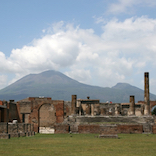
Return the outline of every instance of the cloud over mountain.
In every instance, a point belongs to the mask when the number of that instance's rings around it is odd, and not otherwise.
[[[155,68],[156,50],[155,41],[156,43],[156,19],[148,18],[146,15],[141,17],[134,17],[126,19],[122,21],[115,19],[110,20],[101,24],[102,32],[100,35],[95,34],[93,29],[83,29],[79,26],[74,26],[71,24],[66,24],[62,21],[53,25],[49,28],[44,30],[44,34],[41,38],[35,39],[28,45],[23,46],[21,49],[13,49],[9,57],[6,57],[3,52],[0,52],[0,61],[2,62],[0,66],[1,72],[1,76],[5,75],[5,72],[10,72],[17,74],[13,81],[14,81],[21,77],[30,73],[36,73],[51,69],[62,71],[67,75],[81,82],[94,85],[103,86],[112,86],[119,82],[127,82],[132,84],[142,86],[143,72],[149,69],[150,64],[150,70]],[[142,79],[138,80],[138,75],[141,75]],[[152,91],[156,92],[154,88]],[[2,88],[4,86],[0,84]],[[132,79],[136,81],[135,83]]]

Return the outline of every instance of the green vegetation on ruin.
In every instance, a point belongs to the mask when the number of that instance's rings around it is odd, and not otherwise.
[[[0,140],[0,155],[3,156],[59,156],[103,156],[101,155],[114,156],[148,156],[146,155],[155,156],[156,154],[156,135],[152,134],[149,135],[145,134],[122,134],[118,135],[120,139],[111,139],[97,138],[98,134],[43,134],[37,134],[36,136],[30,137],[16,138],[12,138],[7,140],[3,139]]]

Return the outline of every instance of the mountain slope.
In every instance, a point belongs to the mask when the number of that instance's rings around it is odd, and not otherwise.
[[[56,71],[50,70],[51,71],[46,71],[39,74],[31,74],[26,76],[5,88],[1,90],[0,91],[0,99],[3,100],[8,100],[13,99],[17,101],[28,97],[34,97],[39,96],[52,97],[52,99],[57,100],[71,100],[71,95],[76,94],[78,98],[82,98],[83,99],[89,96],[93,99],[100,99],[101,102],[109,101],[118,102],[129,102],[129,96],[131,95],[135,95],[135,99],[136,101],[140,100],[144,100],[144,91],[138,88],[125,83],[119,83],[115,86],[111,88],[105,87],[105,88],[94,86],[92,86],[80,83],[77,81],[72,79],[61,73]],[[151,94],[151,99],[155,100],[156,99],[156,95]]]

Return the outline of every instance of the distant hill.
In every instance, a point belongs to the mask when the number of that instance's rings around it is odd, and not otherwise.
[[[101,87],[93,86],[84,84],[72,79],[61,73],[57,71],[51,70],[47,71],[46,71],[39,74],[30,74],[24,77],[0,91],[0,99],[3,100],[8,100],[13,99],[17,101],[29,97],[37,97],[39,96],[52,97],[53,100],[61,100],[70,101],[71,99],[71,95],[77,94],[77,98],[86,99],[87,96],[90,96],[91,99],[100,99],[101,102],[111,101],[114,102],[129,102],[129,98],[130,94],[135,96],[135,101],[144,100],[144,91],[136,87],[126,83],[119,83],[113,87],[112,88],[106,87],[105,88]],[[156,100],[156,95],[151,94],[150,97],[152,100]]]

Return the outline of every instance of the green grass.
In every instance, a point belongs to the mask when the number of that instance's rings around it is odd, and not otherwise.
[[[0,156],[148,156],[155,156],[156,154],[156,135],[150,134],[151,135],[141,134],[122,134],[118,135],[120,139],[111,139],[97,138],[98,134],[71,134],[73,135],[67,134],[53,134],[49,135],[43,134],[37,134],[36,136],[19,138],[12,138],[7,140],[3,139],[0,140]]]

